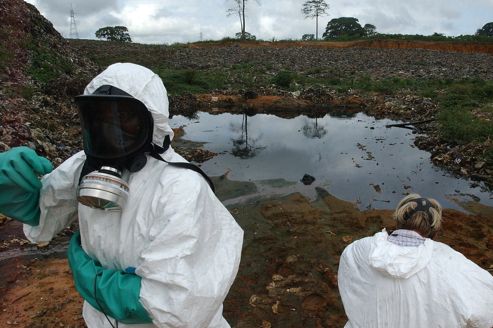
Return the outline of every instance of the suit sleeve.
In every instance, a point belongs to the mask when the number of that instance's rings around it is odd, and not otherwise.
[[[64,162],[52,172],[44,176],[41,181],[42,185],[39,202],[40,214],[39,224],[35,226],[24,224],[24,233],[31,242],[37,243],[50,241],[55,235],[68,226],[77,218],[77,213],[78,203],[76,194],[80,173],[85,160],[85,156],[83,152],[79,152]]]

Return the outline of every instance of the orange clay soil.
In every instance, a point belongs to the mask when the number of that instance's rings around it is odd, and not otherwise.
[[[345,246],[355,240],[375,233],[385,227],[393,228],[390,210],[377,210],[359,211],[353,203],[341,200],[318,188],[319,200],[312,201],[297,193],[279,198],[263,200],[250,205],[231,206],[230,210],[245,231],[245,237],[242,260],[237,278],[224,304],[224,315],[233,327],[241,328],[252,327],[343,327],[346,320],[337,289],[337,268],[340,255]],[[66,260],[49,258],[15,263],[10,262],[7,268],[2,268],[5,288],[2,289],[0,327],[84,327],[81,315],[82,301],[74,289],[71,275]],[[476,203],[462,204],[474,214],[469,215],[453,210],[444,210],[444,229],[438,240],[447,243],[487,270],[493,270],[493,209]]]

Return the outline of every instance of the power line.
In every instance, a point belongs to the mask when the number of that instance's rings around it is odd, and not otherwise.
[[[73,9],[73,7],[71,4],[70,17],[70,29],[69,38],[74,39],[79,39],[79,36],[76,23],[75,17],[75,13]]]

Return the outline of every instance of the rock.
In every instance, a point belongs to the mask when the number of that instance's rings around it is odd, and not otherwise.
[[[316,179],[312,176],[307,174],[306,173],[300,181],[305,185],[311,185],[315,180]]]
[[[483,168],[484,167],[486,163],[483,161],[479,161],[481,162],[477,162],[474,166],[474,168],[479,170]]]
[[[257,92],[256,92],[252,90],[248,90],[243,93],[243,98],[246,99],[254,99],[258,97],[258,96]]]

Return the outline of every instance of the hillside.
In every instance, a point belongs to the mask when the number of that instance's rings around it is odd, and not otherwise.
[[[96,71],[96,66],[87,59],[76,54],[48,20],[43,17],[34,6],[20,0],[5,0],[0,3],[0,38],[9,41],[0,43],[0,108],[2,113],[0,135],[0,151],[19,145],[28,145],[58,163],[79,148],[79,133],[77,115],[71,105],[71,97],[82,92],[84,86]]]

